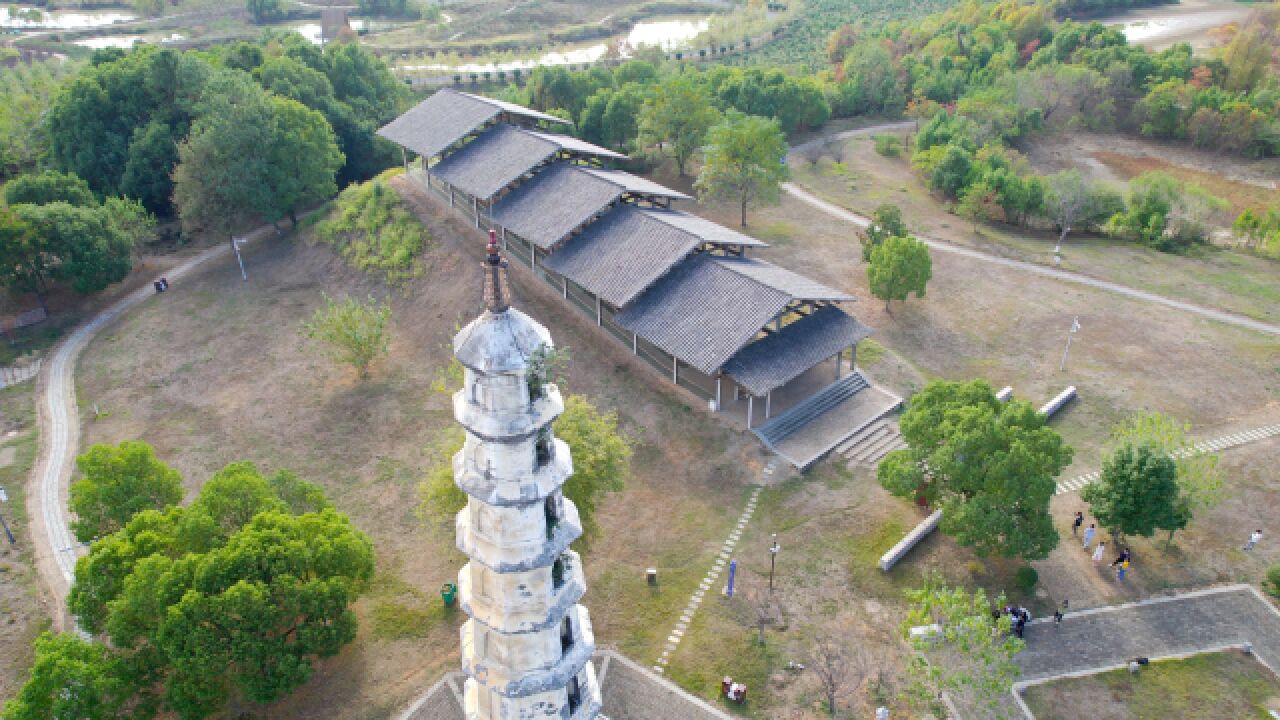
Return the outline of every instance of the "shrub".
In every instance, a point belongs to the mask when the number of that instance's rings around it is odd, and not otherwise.
[[[1028,565],[1018,568],[1015,573],[1014,580],[1016,586],[1025,593],[1031,592],[1034,588],[1038,581],[1038,572],[1032,567]]]
[[[429,239],[426,230],[403,205],[398,195],[386,181],[402,170],[392,169],[365,183],[349,186],[337,198],[334,210],[316,226],[316,237],[332,246],[353,266],[363,271],[381,273],[389,285],[399,285],[417,276],[422,271],[420,255]]]
[[[1267,572],[1266,579],[1264,583],[1264,589],[1270,594],[1275,597],[1280,598],[1280,563],[1270,567]]]
[[[873,135],[874,144],[874,148],[877,153],[886,157],[898,157],[902,154],[903,146],[903,141],[899,136],[886,133]]]

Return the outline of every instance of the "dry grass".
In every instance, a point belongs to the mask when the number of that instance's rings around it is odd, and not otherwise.
[[[0,698],[12,698],[25,680],[33,655],[32,640],[49,625],[31,553],[31,540],[27,528],[28,513],[25,483],[37,451],[38,435],[34,403],[34,381],[0,390],[0,464],[0,483],[7,495],[8,501],[0,505],[0,514],[17,540],[14,544],[0,534]]]
[[[337,506],[374,540],[379,574],[372,590],[356,607],[362,626],[357,641],[337,657],[320,664],[313,681],[271,711],[271,717],[389,718],[457,662],[457,614],[440,611],[439,585],[455,577],[463,558],[453,548],[452,530],[424,527],[414,513],[418,485],[430,460],[435,437],[453,424],[445,398],[430,387],[449,357],[448,344],[457,327],[479,312],[478,241],[464,252],[461,239],[472,240],[461,224],[432,215],[426,224],[441,244],[425,257],[426,274],[398,293],[350,269],[328,249],[297,240],[268,241],[246,257],[250,280],[242,283],[233,264],[222,260],[106,330],[83,354],[79,371],[79,399],[86,407],[96,402],[108,416],[85,424],[85,443],[141,438],[157,446],[157,453],[182,471],[190,492],[225,462],[248,458],[269,469],[287,467],[323,485]],[[712,559],[742,503],[742,487],[759,466],[759,451],[705,416],[699,408],[572,311],[554,294],[516,268],[511,272],[517,305],[550,327],[558,343],[573,349],[567,390],[585,394],[602,408],[618,410],[622,428],[636,443],[634,475],[625,491],[607,499],[598,511],[603,533],[585,553],[593,621],[600,644],[617,646],[642,663],[653,662],[675,615]],[[391,353],[362,384],[351,370],[318,357],[298,329],[321,301],[322,293],[389,296],[394,311]],[[646,597],[642,571],[656,565],[665,579],[658,592]]]
[[[1135,156],[1118,152],[1098,151],[1093,156],[1126,180],[1148,172],[1158,171],[1169,175],[1185,183],[1199,185],[1211,194],[1222,198],[1230,203],[1232,217],[1247,209],[1260,210],[1275,206],[1277,202],[1277,190],[1237,181],[1219,174],[1171,163],[1159,158]]]
[[[1097,720],[1155,720],[1161,718],[1233,718],[1241,720],[1271,720],[1266,707],[1280,708],[1280,680],[1255,659],[1235,651],[1193,656],[1178,660],[1157,661],[1133,674],[1124,669],[1084,677],[1061,680],[1031,687],[1023,695],[1038,720],[1074,720],[1079,717]]]

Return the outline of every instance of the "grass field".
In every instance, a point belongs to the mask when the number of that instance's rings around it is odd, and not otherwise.
[[[39,438],[34,405],[34,381],[0,390],[0,485],[5,491],[7,502],[0,503],[0,514],[17,541],[12,544],[7,537],[0,536],[0,666],[0,700],[12,697],[24,681],[33,656],[32,640],[50,624],[43,605],[31,551],[31,540],[27,531],[27,501],[25,483],[36,454]]]
[[[1256,660],[1237,651],[1196,655],[1185,659],[1157,661],[1133,674],[1121,669],[1079,678],[1065,679],[1030,687],[1023,695],[1038,720],[1075,720],[1080,717],[1095,720],[1161,720],[1167,718],[1231,718],[1235,720],[1271,720],[1267,708],[1280,710],[1280,680]]]
[[[1186,167],[1152,157],[1137,157],[1123,153],[1109,152],[1097,152],[1094,156],[1118,175],[1127,180],[1144,173],[1158,171],[1172,176],[1183,183],[1198,185],[1213,195],[1226,200],[1229,204],[1232,218],[1246,209],[1263,210],[1275,206],[1277,199],[1277,189],[1233,180],[1220,174]]]
[[[868,215],[881,203],[898,204],[909,227],[915,232],[1031,262],[1052,265],[1056,233],[995,225],[973,226],[969,221],[950,213],[946,205],[931,194],[909,167],[908,158],[886,158],[875,153],[870,137],[856,137],[832,146],[815,164],[803,158],[792,158],[791,166],[795,181],[821,198]],[[1063,268],[1157,293],[1274,322],[1280,321],[1280,262],[1232,250],[1203,247],[1188,255],[1175,255],[1101,237],[1076,233],[1069,236],[1063,247]]]
[[[78,397],[84,408],[97,404],[105,415],[84,421],[84,443],[140,438],[154,444],[160,457],[180,468],[190,492],[227,461],[250,459],[269,469],[287,467],[318,483],[374,542],[379,570],[372,591],[356,606],[362,629],[355,644],[319,666],[313,682],[269,711],[274,718],[324,717],[355,720],[391,717],[458,662],[456,625],[464,618],[441,610],[438,587],[454,578],[463,559],[453,548],[452,528],[425,526],[415,513],[419,483],[435,458],[436,437],[453,426],[447,398],[430,387],[449,358],[448,343],[458,327],[481,309],[476,257],[460,251],[461,225],[435,217],[427,222],[436,244],[425,253],[423,275],[393,295],[382,283],[351,270],[327,248],[309,245],[304,238],[268,242],[246,257],[250,281],[242,282],[233,262],[220,261],[101,333],[80,360]],[[635,444],[634,475],[626,490],[603,501],[598,516],[604,531],[584,553],[590,591],[587,600],[598,640],[646,664],[654,662],[675,617],[713,559],[744,501],[744,484],[758,474],[762,453],[752,444],[712,421],[619,347],[598,338],[596,328],[562,305],[559,296],[513,269],[516,304],[550,327],[557,342],[573,352],[567,388],[619,413],[622,428]],[[361,384],[350,370],[317,357],[299,326],[321,302],[322,293],[389,296],[394,311],[391,355]],[[664,579],[656,592],[644,585],[644,568],[656,566]]]

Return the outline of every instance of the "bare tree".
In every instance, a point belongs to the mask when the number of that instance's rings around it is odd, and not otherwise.
[[[746,600],[751,612],[751,617],[753,624],[758,630],[758,641],[760,645],[764,645],[766,641],[765,636],[765,628],[777,622],[779,615],[779,607],[772,594],[765,590],[755,590],[746,593]]]
[[[860,688],[872,669],[872,660],[861,643],[856,642],[846,645],[840,640],[827,634],[813,643],[808,656],[809,661],[808,668],[818,677],[827,701],[829,715],[835,717],[839,695]]]
[[[1055,255],[1059,253],[1063,242],[1075,223],[1079,220],[1089,201],[1090,189],[1078,169],[1070,169],[1048,176],[1047,181],[1048,191],[1045,198],[1045,206],[1053,220],[1060,227],[1060,235],[1054,251]]]

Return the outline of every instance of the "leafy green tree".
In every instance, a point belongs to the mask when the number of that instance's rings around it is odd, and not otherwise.
[[[1180,497],[1190,512],[1215,507],[1223,497],[1224,479],[1217,454],[1197,449],[1194,440],[1189,436],[1190,425],[1153,411],[1139,412],[1113,428],[1109,444],[1113,451],[1125,445],[1149,445],[1158,453],[1166,455],[1174,460]]]
[[[1014,658],[1026,645],[1011,632],[1011,617],[1005,614],[993,616],[992,609],[1007,605],[1004,595],[988,599],[983,589],[949,588],[939,573],[933,572],[926,575],[922,588],[906,592],[911,606],[900,630],[911,643],[913,654],[909,661],[907,698],[918,711],[938,717],[946,716],[948,712],[938,706],[941,693],[945,691],[960,695],[981,710],[983,717],[1004,719],[1003,704],[1020,672]],[[937,626],[938,631],[931,635],[911,636],[910,629],[922,626]]]
[[[1081,498],[1090,504],[1094,516],[1121,541],[1126,534],[1149,537],[1158,529],[1170,530],[1170,541],[1175,531],[1186,526],[1191,517],[1189,502],[1181,496],[1177,481],[1177,468],[1171,457],[1149,444],[1134,445],[1126,442],[1105,458],[1100,479],[1081,490]]]
[[[118,224],[107,209],[100,207],[77,207],[64,202],[55,202],[44,205],[15,205],[12,210],[32,229],[30,252],[24,254],[23,265],[26,271],[15,277],[23,289],[35,290],[42,298],[48,289],[48,280],[68,281],[75,292],[82,294],[96,292],[126,277],[132,266],[132,255],[135,239]]]
[[[1225,206],[1225,202],[1211,195],[1198,186],[1181,182],[1171,176],[1157,171],[1143,174],[1131,180],[1127,208],[1110,219],[1108,229],[1122,237],[1142,243],[1163,251],[1177,251],[1204,240],[1207,232],[1205,222],[1209,215]]]
[[[565,409],[555,424],[555,434],[568,445],[572,455],[574,471],[563,487],[565,495],[576,505],[587,540],[599,532],[599,526],[595,519],[598,503],[606,494],[621,491],[630,475],[631,445],[619,429],[616,412],[600,413],[588,399],[580,395],[570,395],[565,398]]]
[[[862,260],[869,263],[872,250],[890,237],[905,237],[909,235],[909,231],[902,217],[901,210],[896,205],[885,203],[876,207],[872,215],[871,222],[864,231],[862,239]]]
[[[172,171],[178,161],[178,141],[182,138],[174,132],[185,133],[186,127],[170,125],[167,121],[153,120],[146,125],[138,127],[131,138],[125,168],[120,181],[120,192],[124,195],[138,200],[147,208],[159,215],[169,217],[175,212],[172,202],[173,186]]]
[[[719,113],[715,108],[706,89],[689,76],[677,75],[666,79],[646,100],[640,115],[639,134],[641,146],[661,145],[675,159],[679,175],[683,177],[689,160],[697,149],[703,145],[708,131],[719,119]]]
[[[584,139],[613,148],[628,149],[633,143],[638,133],[638,119],[645,100],[645,90],[637,84],[630,83],[615,89],[609,88],[601,89],[587,99],[579,119],[579,131]]]
[[[279,20],[284,17],[285,13],[284,8],[279,0],[246,0],[246,8],[255,23],[263,24]]]
[[[12,177],[23,171],[34,169],[37,161],[46,156],[49,150],[47,127],[43,121],[53,96],[57,94],[60,86],[80,71],[81,65],[56,57],[45,60],[36,60],[30,63],[20,62],[0,75],[0,177]]]
[[[973,182],[962,190],[956,206],[956,212],[970,221],[973,229],[976,233],[979,224],[996,219],[997,192],[985,179]]]
[[[697,190],[706,198],[731,198],[739,205],[741,227],[747,227],[747,206],[753,202],[777,203],[781,185],[789,176],[785,158],[787,151],[786,140],[776,121],[758,116],[746,115],[731,109],[722,122],[708,130],[703,165],[696,183]]]
[[[3,720],[123,720],[126,716],[126,704],[134,690],[124,679],[120,662],[105,645],[70,634],[43,634],[35,640],[35,658],[29,678],[15,697],[6,703],[3,712]]]
[[[266,180],[272,194],[260,204],[260,213],[271,222],[283,217],[289,217],[293,225],[297,225],[297,210],[330,197],[337,192],[335,178],[345,159],[338,147],[331,127],[322,115],[293,100],[274,97],[270,99],[275,126],[269,151]]]
[[[85,181],[73,174],[54,171],[47,171],[19,176],[4,185],[4,199],[10,205],[23,204],[42,205],[54,202],[63,202],[80,207],[95,207],[99,202]]]
[[[153,712],[133,712],[129,717],[149,717],[159,708],[186,718],[203,718],[223,711],[232,700],[262,704],[275,701],[308,680],[316,658],[331,656],[355,638],[356,618],[349,607],[373,575],[373,554],[369,540],[332,508],[314,486],[287,475],[265,480],[250,463],[235,463],[211,478],[191,507],[171,507],[164,511],[147,510],[135,515],[123,529],[98,541],[79,563],[68,604],[86,630],[109,633],[111,654],[118,662],[102,675],[127,683],[133,696],[128,701]],[[291,515],[290,508],[320,510]],[[281,498],[272,489],[286,490],[289,498]]]
[[[932,189],[952,198],[959,197],[969,181],[973,158],[971,153],[959,145],[949,144],[943,152],[937,164],[929,177],[929,184]]]
[[[927,245],[913,237],[889,237],[872,249],[867,269],[870,290],[873,295],[885,301],[887,311],[891,300],[905,301],[913,292],[917,298],[925,296],[925,289],[932,272],[931,260]]]
[[[325,306],[317,310],[312,319],[304,324],[304,330],[308,337],[321,342],[328,346],[325,352],[332,360],[352,365],[362,379],[368,377],[369,366],[379,357],[386,354],[389,344],[389,323],[391,311],[389,305],[375,301],[371,296],[364,302],[350,297],[338,302],[326,296]]]
[[[921,500],[944,511],[940,529],[962,545],[973,547],[981,557],[991,554],[1032,560],[1044,558],[1057,544],[1058,536],[1049,513],[1049,503],[1056,489],[1056,476],[1071,462],[1072,452],[1057,433],[1044,425],[1044,418],[1024,401],[999,402],[987,382],[978,380],[965,383],[933,381],[912,397],[899,425],[910,447],[888,454],[878,468],[878,481],[893,495]]]
[[[152,446],[140,441],[126,441],[117,446],[98,444],[92,446],[77,458],[76,463],[83,477],[71,485],[69,506],[78,518],[71,524],[77,539],[84,542],[119,531],[137,513],[146,509],[161,510],[180,502],[183,495],[181,476],[177,471],[156,458]]]

